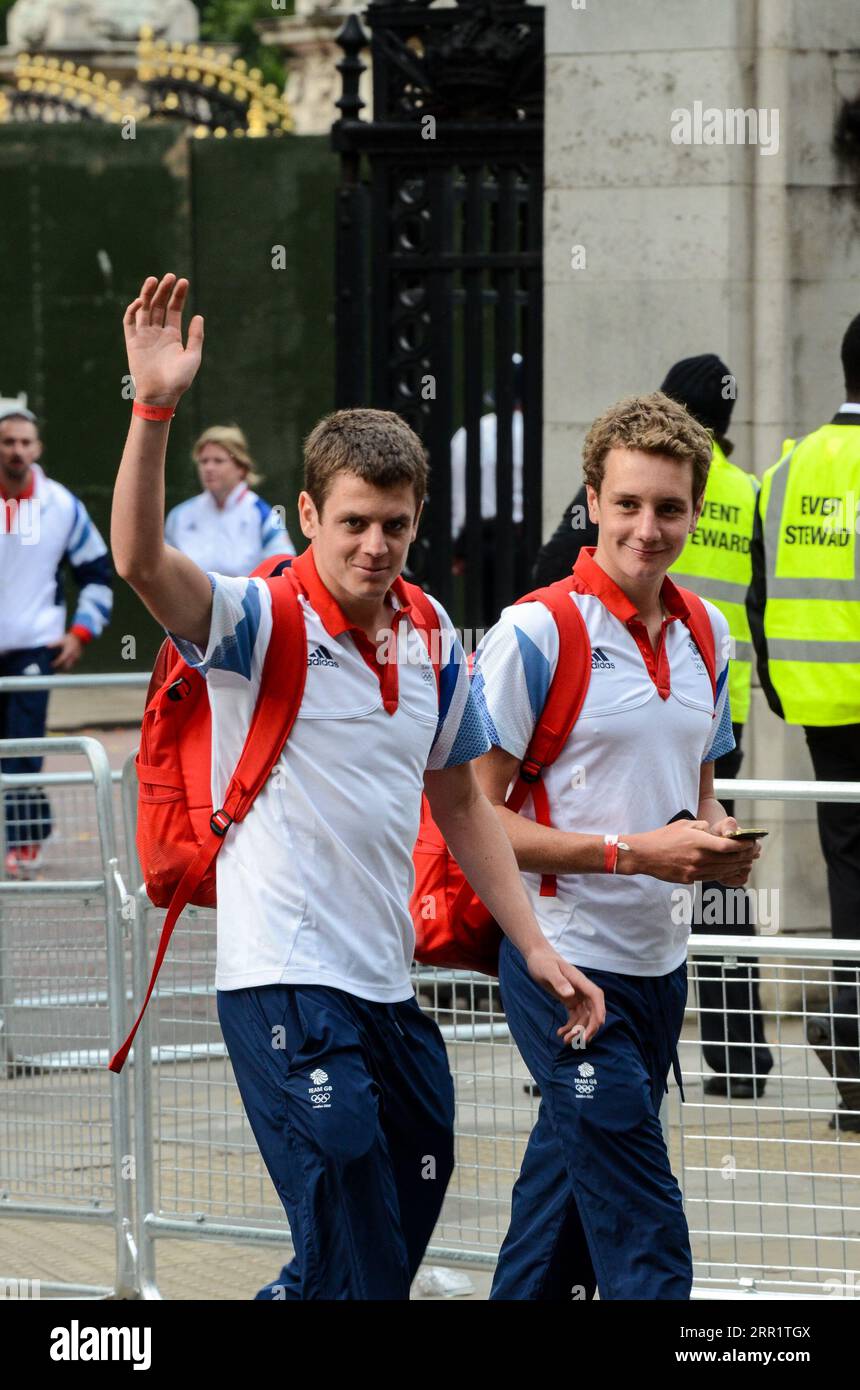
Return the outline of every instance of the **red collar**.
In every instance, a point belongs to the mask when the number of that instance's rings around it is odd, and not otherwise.
[[[626,625],[633,618],[638,617],[638,610],[626,594],[608,575],[594,559],[596,547],[582,547],[573,569],[574,582],[573,587],[577,592],[595,595],[611,613]],[[678,619],[686,623],[690,616],[688,607],[680,592],[667,575],[664,579],[661,591],[662,602],[671,620]]]
[[[582,547],[573,570],[573,590],[595,596],[613,616],[623,623],[636,643],[650,677],[654,683],[661,699],[666,700],[670,693],[671,675],[665,647],[666,629],[671,622],[679,619],[689,627],[690,613],[685,601],[676,586],[666,577],[661,588],[661,599],[668,616],[663,619],[656,652],[652,646],[647,630],[631,600],[594,560],[595,547]]]
[[[31,467],[30,480],[26,488],[14,498],[11,498],[1,482],[0,485],[0,498],[5,501],[12,500],[21,501],[32,498],[34,494],[36,478],[33,470]]]
[[[291,569],[298,579],[312,606],[321,619],[329,635],[336,638],[347,632],[361,631],[343,612],[339,604],[320,578],[315,561],[313,546],[309,545],[305,551],[293,560]],[[397,607],[407,616],[411,615],[411,604],[402,578],[398,577],[387,593],[386,600],[393,595],[397,602]]]

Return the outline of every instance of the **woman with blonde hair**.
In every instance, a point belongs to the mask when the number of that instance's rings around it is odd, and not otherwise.
[[[233,576],[248,576],[265,558],[282,554],[296,554],[279,509],[271,508],[252,488],[260,483],[244,433],[236,424],[211,426],[198,437],[192,451],[203,491],[172,509],[165,521],[165,538],[168,543],[189,556],[203,569]]]

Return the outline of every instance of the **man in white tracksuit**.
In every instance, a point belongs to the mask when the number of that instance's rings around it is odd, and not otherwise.
[[[106,546],[82,502],[60,483],[47,477],[37,461],[43,450],[35,415],[21,404],[7,401],[0,408],[0,589],[0,676],[35,675],[69,671],[76,665],[86,646],[101,634],[110,618],[112,607],[112,573]],[[7,875],[25,877],[40,863],[43,844],[53,829],[50,805],[42,789],[19,788],[5,796]],[[0,694],[0,738],[43,738],[49,701],[47,690]],[[61,571],[67,565],[80,592],[71,624],[67,629]],[[5,774],[40,772],[41,758],[9,758],[2,760]]]

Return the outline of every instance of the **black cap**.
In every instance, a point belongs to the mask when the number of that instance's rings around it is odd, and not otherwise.
[[[735,385],[734,379],[727,365],[716,354],[704,354],[678,361],[669,370],[660,388],[665,394],[684,406],[704,426],[719,436],[726,435],[734,405]]]

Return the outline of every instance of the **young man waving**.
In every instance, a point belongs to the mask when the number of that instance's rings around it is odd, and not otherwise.
[[[463,869],[522,954],[539,991],[549,990],[561,1009],[560,1037],[592,1036],[603,1020],[601,992],[550,947],[535,922],[506,838],[469,765],[488,745],[470,693],[464,655],[445,612],[437,606],[443,640],[439,692],[400,574],[416,530],[426,487],[426,461],[420,441],[399,417],[387,411],[339,411],[319,423],[305,442],[306,488],[298,501],[302,530],[312,544],[294,564],[306,629],[308,673],[300,712],[275,769],[245,820],[231,827],[217,863],[217,993],[220,1022],[252,1129],[289,1218],[296,1257],[260,1296],[289,1299],[406,1299],[441,1206],[453,1163],[453,1088],[440,1030],[418,1007],[409,977],[414,938],[408,906],[422,790]],[[213,803],[218,805],[248,732],[272,626],[270,590],[264,581],[207,574],[163,541],[164,466],[170,416],[200,367],[204,320],[192,317],[184,348],[180,322],[189,282],[148,277],[123,319],[136,401],[114,495],[112,541],[116,567],[208,681],[212,717]]]
[[[543,772],[551,827],[503,805],[545,701],[559,658],[559,630],[548,607],[536,601],[507,608],[479,648],[473,685],[493,747],[478,766],[478,777],[510,837],[536,914],[549,943],[605,989],[606,1023],[584,1051],[560,1045],[555,1003],[533,987],[515,942],[502,942],[499,985],[511,1031],[542,1094],[540,1110],[514,1193],[511,1226],[501,1252],[493,1298],[563,1300],[600,1293],[601,1299],[687,1299],[691,1284],[691,1255],[680,1193],[670,1168],[658,1116],[670,1062],[680,1082],[676,1049],[686,1001],[686,946],[693,903],[685,913],[679,888],[707,878],[738,886],[745,881],[758,848],[725,838],[737,825],[713,797],[713,761],[734,746],[728,700],[728,626],[718,609],[706,604],[716,650],[716,699],[705,661],[690,634],[688,601],[665,576],[698,520],[711,456],[711,437],[683,408],[661,393],[622,401],[594,423],[585,443],[585,475],[591,519],[599,524],[599,544],[579,554],[568,593],[582,617],[580,658],[592,668],[585,702],[560,757]],[[542,874],[557,875],[557,896],[540,895]]]

